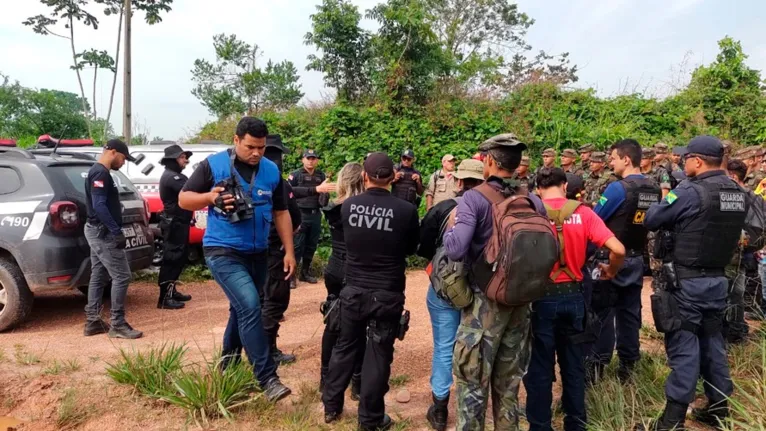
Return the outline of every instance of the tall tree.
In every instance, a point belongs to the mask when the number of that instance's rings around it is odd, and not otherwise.
[[[370,34],[359,27],[361,16],[357,7],[346,0],[323,0],[322,4],[317,6],[317,12],[311,15],[312,31],[306,34],[304,40],[307,45],[314,45],[321,53],[321,57],[313,54],[308,56],[309,63],[305,69],[322,72],[327,86],[335,89],[339,100],[353,103],[368,95],[371,87],[369,73],[371,55],[370,46]]]
[[[222,117],[238,114],[259,112],[265,109],[283,110],[297,104],[303,96],[297,70],[292,62],[286,61],[275,63],[269,60],[264,70],[257,66],[257,60],[260,55],[258,46],[249,44],[240,40],[234,35],[219,34],[214,36],[213,43],[216,54],[216,64],[203,59],[194,60],[193,79],[197,84],[192,92],[212,114]]]

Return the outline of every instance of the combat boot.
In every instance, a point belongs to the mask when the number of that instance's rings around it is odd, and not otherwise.
[[[435,394],[432,394],[433,403],[428,409],[426,418],[433,429],[437,431],[444,431],[447,425],[448,415],[449,393],[445,399],[441,400],[438,399]]]
[[[359,401],[360,397],[361,389],[361,374],[356,374],[355,372],[352,376],[350,387],[351,385],[351,392],[350,396],[353,401]]]
[[[109,332],[111,329],[110,325],[100,318],[99,320],[95,321],[87,321],[85,325],[84,332],[84,336],[92,336]]]
[[[184,308],[185,304],[174,299],[173,296],[173,283],[168,283],[163,286],[160,286],[160,294],[157,305],[157,309],[166,309],[175,310],[179,309]]]
[[[648,427],[646,427],[642,424],[636,425],[635,430],[638,431],[685,431],[685,418],[688,405],[676,403],[671,401],[667,401],[665,410],[660,418],[652,421]]]
[[[187,302],[191,300],[193,296],[185,294],[184,294],[178,291],[177,288],[179,282],[177,281],[171,284],[172,299],[179,302]]]
[[[358,429],[361,431],[385,431],[390,430],[394,423],[388,414],[384,414],[383,418],[379,424],[372,426],[365,426],[360,424]]]
[[[133,329],[127,322],[123,322],[123,323],[112,326],[108,334],[109,338],[133,339],[137,339],[143,337],[143,332]]]
[[[619,366],[617,372],[617,376],[619,380],[622,384],[626,383],[632,378],[636,363],[635,361],[620,361]]]
[[[284,354],[281,350],[277,348],[276,341],[274,340],[271,345],[271,349],[272,357],[275,363],[279,365],[284,365],[296,362],[296,356],[291,354]]]
[[[303,267],[300,273],[299,280],[302,281],[306,282],[310,284],[315,284],[319,283],[317,278],[310,275],[308,267],[306,266],[307,267]]]
[[[729,411],[728,402],[725,400],[712,405],[708,405],[702,408],[696,408],[692,410],[692,419],[710,426],[718,430],[724,430],[723,426],[729,415]]]

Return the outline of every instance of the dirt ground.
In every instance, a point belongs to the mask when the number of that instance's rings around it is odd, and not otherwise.
[[[78,428],[88,430],[157,430],[194,428],[187,420],[185,413],[136,395],[130,389],[112,382],[104,372],[106,364],[116,360],[120,349],[142,349],[168,342],[187,343],[189,359],[210,357],[220,345],[228,316],[228,301],[214,281],[184,285],[181,290],[195,297],[182,311],[161,311],[156,308],[157,287],[149,283],[133,283],[130,288],[127,309],[127,320],[136,328],[144,331],[144,338],[133,341],[110,339],[104,335],[88,338],[82,336],[85,299],[80,293],[59,292],[40,295],[36,300],[32,317],[18,329],[0,335],[0,417],[11,416],[24,422],[19,429],[50,430],[57,429],[56,421],[64,393],[75,391],[79,400],[96,411]],[[397,341],[392,377],[409,378],[404,387],[411,392],[411,400],[405,404],[397,403],[394,396],[400,388],[392,389],[386,398],[387,409],[393,418],[409,418],[412,430],[429,429],[423,416],[430,402],[429,380],[432,345],[430,322],[425,302],[428,281],[423,271],[414,271],[408,274],[406,307],[412,313],[411,326],[404,342]],[[298,356],[298,363],[279,369],[282,380],[296,392],[302,383],[318,384],[319,378],[321,339],[323,327],[318,307],[326,295],[322,281],[315,285],[301,284],[292,293],[292,300],[280,333],[279,347]],[[74,360],[82,366],[78,371],[64,375],[47,375],[44,369],[54,361]],[[20,350],[40,359],[40,364],[24,365],[15,356]],[[645,283],[644,320],[649,324],[651,316],[648,300],[649,290]],[[238,418],[235,426],[224,422],[221,428],[248,429],[246,419]],[[356,403],[346,399],[346,416],[356,416]],[[290,410],[290,403],[283,401],[278,408]],[[450,418],[452,425],[455,405],[453,396]],[[648,348],[662,348],[655,343]]]

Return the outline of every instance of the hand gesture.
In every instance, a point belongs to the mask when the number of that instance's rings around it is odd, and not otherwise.
[[[611,265],[604,263],[599,263],[598,265],[600,269],[600,280],[609,280],[615,277],[617,272],[616,269],[611,269]]]
[[[400,180],[403,176],[404,175],[403,172],[399,171],[398,170],[395,174],[394,181],[396,181]]]
[[[419,174],[412,174],[411,178],[412,178],[413,181],[419,182],[421,178]]]
[[[226,193],[224,187],[214,187],[211,191],[207,193],[209,203],[214,206],[225,209],[226,212],[234,210],[234,196],[227,192]]]
[[[335,192],[336,190],[336,183],[327,182],[330,181],[326,179],[323,183],[316,187],[316,191],[319,193],[326,193]]]

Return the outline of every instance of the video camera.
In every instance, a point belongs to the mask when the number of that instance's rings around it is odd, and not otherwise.
[[[215,211],[227,217],[230,223],[237,223],[241,221],[251,219],[254,214],[254,207],[251,195],[246,193],[238,182],[233,177],[217,183],[214,187],[221,187],[225,189],[218,198],[214,207]],[[225,210],[224,197],[226,194],[234,196],[233,209],[229,211]]]

